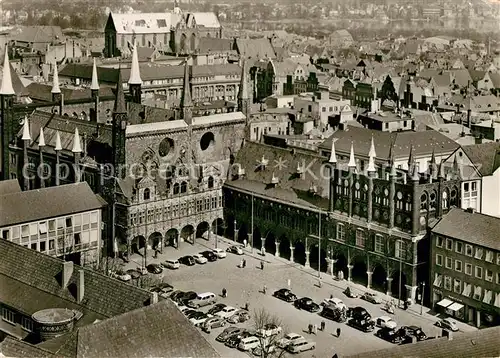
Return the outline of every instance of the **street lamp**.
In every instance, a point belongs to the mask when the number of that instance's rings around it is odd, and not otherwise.
[[[420,283],[422,284],[421,301],[421,306],[420,315],[423,315],[423,304],[425,288],[425,282]]]

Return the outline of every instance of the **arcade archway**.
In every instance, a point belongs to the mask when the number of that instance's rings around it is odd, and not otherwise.
[[[398,270],[392,276],[391,292],[393,297],[403,300],[406,300],[407,296],[406,287],[407,282],[406,275],[402,272]]]
[[[352,281],[361,284],[365,286],[367,286],[367,267],[365,263],[363,261],[359,260],[354,263],[352,271]]]
[[[289,239],[284,235],[282,235],[279,240],[280,242],[279,252],[281,257],[285,259],[289,260],[291,256],[290,243]]]
[[[133,238],[131,242],[131,253],[134,254],[143,254],[139,251],[142,249],[146,246],[146,240],[144,236],[137,236]]]
[[[261,231],[258,227],[254,227],[253,232],[253,243],[251,243],[255,249],[260,250],[262,245],[262,242]]]
[[[265,238],[265,247],[266,253],[268,253],[274,255],[276,252],[276,248],[275,237],[274,233],[270,232],[268,232]]]
[[[196,238],[203,238],[207,240],[209,239],[209,234],[208,232],[210,228],[210,226],[208,222],[202,222],[198,224],[196,231]]]
[[[387,273],[383,267],[379,264],[377,264],[374,268],[372,275],[372,280],[371,284],[372,288],[381,292],[386,293],[387,287],[386,288],[387,283],[386,281],[387,277]]]
[[[168,230],[165,236],[165,246],[168,246],[177,247],[179,237],[179,233],[177,229],[173,228]]]
[[[310,265],[312,269],[318,270],[318,266],[320,266],[320,270],[325,273],[327,268],[326,256],[326,252],[323,247],[320,249],[318,244],[312,244],[309,249],[310,253]]]
[[[237,242],[242,243],[246,240],[248,243],[248,231],[247,226],[245,223],[241,223],[236,225],[238,226],[237,229],[238,229],[237,236]]]
[[[303,243],[301,241],[297,241],[295,245],[294,256],[294,261],[302,265],[305,265],[306,259],[305,251],[305,247]]]
[[[195,240],[195,231],[193,226],[191,225],[186,225],[181,231],[181,235],[180,235],[184,242],[188,242],[192,244],[194,244]]]
[[[155,232],[151,234],[148,239],[148,243],[149,247],[154,250],[158,250],[161,249],[162,235],[162,234],[158,232]]]
[[[337,261],[334,264],[334,274],[339,277],[339,272],[343,272],[343,278],[346,279],[348,278],[348,274],[347,261],[346,257],[342,254],[338,254],[334,259]]]

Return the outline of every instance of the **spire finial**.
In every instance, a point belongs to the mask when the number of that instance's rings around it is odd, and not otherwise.
[[[184,71],[183,93],[182,97],[181,106],[182,107],[192,107],[192,101],[190,87],[189,68],[188,59],[186,59]]]
[[[75,153],[80,153],[82,152],[80,136],[79,135],[78,127],[75,127],[72,152]]]
[[[136,85],[142,85],[142,80],[140,74],[139,61],[138,59],[137,44],[135,41],[134,43],[132,55],[132,60],[130,76],[128,82],[129,85],[135,84]]]
[[[116,91],[116,96],[114,106],[114,113],[127,113],[125,102],[125,94],[124,96],[122,77],[121,71],[119,68],[118,73],[118,77]]]
[[[332,138],[331,154],[330,156],[329,163],[337,163],[336,153],[335,148],[335,140],[336,139]]]
[[[375,156],[371,155],[369,157],[369,161],[367,169],[367,172],[370,173],[376,172],[374,157]]]
[[[62,149],[61,140],[59,131],[56,131],[56,139],[55,146],[54,150],[57,151],[63,150]]]
[[[248,84],[246,70],[246,59],[243,59],[242,65],[242,69],[240,81],[240,86],[238,95],[238,99],[247,99],[249,98],[248,89]]]
[[[351,142],[350,158],[349,160],[348,167],[351,168],[356,168],[356,163],[355,159],[354,152],[353,142]]]
[[[38,142],[38,146],[40,147],[44,147],[46,145],[45,143],[43,127],[42,128],[41,126],[40,131]]]
[[[376,153],[375,149],[374,140],[373,134],[372,133],[371,142],[370,150],[369,152],[369,156],[373,156],[374,158],[376,157]]]
[[[3,73],[1,86],[0,91],[0,95],[14,95],[15,93],[14,89],[13,89],[11,72],[10,67],[10,63],[8,53],[8,47],[6,46],[5,50],[5,54],[3,68]]]
[[[29,120],[27,116],[25,116],[23,128],[23,134],[21,139],[24,140],[30,141],[31,139],[29,124]]]
[[[53,84],[51,92],[53,94],[60,94],[61,92],[59,84],[58,71],[57,63],[56,62],[54,66],[53,79]]]
[[[96,59],[94,57],[93,62],[92,80],[91,85],[91,90],[99,90],[98,74],[97,71]]]
[[[446,177],[445,169],[444,164],[444,160],[441,160],[439,165],[439,169],[438,178],[442,178],[445,179]]]
[[[415,160],[412,165],[412,180],[415,181],[419,181],[420,179],[420,175],[418,170],[418,166]]]

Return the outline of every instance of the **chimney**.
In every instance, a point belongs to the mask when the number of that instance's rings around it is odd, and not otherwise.
[[[151,292],[151,304],[154,304],[158,303],[158,293],[156,292]]]
[[[476,136],[475,137],[475,144],[482,144],[483,140],[483,139],[482,135],[478,135]]]
[[[73,274],[74,265],[72,261],[67,261],[63,263],[62,276],[62,288],[66,288]]]
[[[471,111],[470,107],[467,111],[467,126],[470,130],[471,126]]]
[[[77,297],[77,302],[80,303],[81,303],[84,297],[84,291],[85,287],[84,280],[84,274],[85,274],[84,270],[79,270],[77,278],[77,293],[76,291]]]
[[[467,207],[466,212],[473,214],[477,211],[475,209],[471,207],[472,208],[468,208]]]

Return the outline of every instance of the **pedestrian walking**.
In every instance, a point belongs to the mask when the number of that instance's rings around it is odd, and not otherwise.
[[[322,321],[321,322],[321,331],[324,331],[325,329],[326,324],[324,320]]]
[[[248,311],[249,311],[249,304],[247,301],[245,304],[245,310]]]
[[[309,334],[312,334],[312,328],[313,330],[312,324],[309,324],[308,326],[308,330]]]
[[[317,333],[317,326],[315,323],[313,326],[313,332],[315,336]]]
[[[267,286],[265,284],[263,287],[263,294],[266,294],[267,290]]]
[[[318,280],[318,287],[321,288],[322,286],[322,281],[320,277]]]
[[[246,238],[243,242],[244,246],[245,249],[247,246],[247,241]]]
[[[260,261],[260,264],[261,270],[264,270],[264,262],[262,261]]]
[[[243,268],[247,267],[246,266],[246,261],[244,258],[242,261]]]
[[[222,297],[225,298],[227,297],[227,291],[224,287],[222,290]]]
[[[339,338],[341,333],[341,328],[337,328],[337,332],[336,330],[337,334],[337,338]]]

